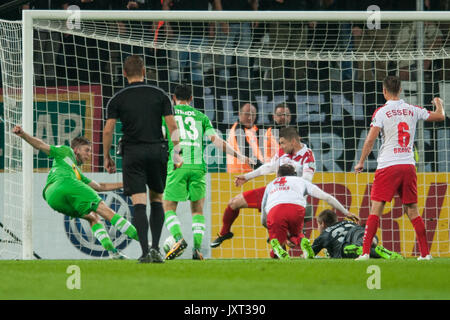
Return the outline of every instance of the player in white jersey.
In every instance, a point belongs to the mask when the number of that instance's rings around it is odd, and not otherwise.
[[[258,176],[277,172],[278,168],[283,164],[288,163],[295,166],[296,172],[311,182],[315,171],[315,162],[312,150],[302,143],[299,135],[297,131],[294,127],[288,127],[280,129],[279,139],[280,149],[278,154],[274,156],[272,160],[268,163],[264,164],[257,169],[244,175],[237,176],[235,179],[235,184],[238,188],[248,181]],[[210,244],[213,248],[217,247],[225,240],[233,238],[233,234],[230,230],[233,223],[239,215],[240,208],[255,208],[261,211],[261,204],[265,188],[266,187],[262,187],[244,192],[232,198],[229,202],[224,212],[222,220],[223,224],[217,238]]]
[[[305,258],[313,258],[314,254],[309,241],[300,231],[302,229],[306,203],[306,195],[310,195],[314,197],[325,201],[330,205],[343,213],[349,218],[353,220],[358,221],[357,217],[349,212],[335,197],[323,191],[318,187],[306,179],[296,176],[295,168],[288,164],[281,165],[277,173],[277,178],[266,186],[262,202],[261,222],[268,230],[270,243],[275,254],[281,259],[289,259],[289,255],[285,249],[288,240],[295,245],[300,245]]]
[[[383,83],[383,93],[387,103],[375,111],[372,118],[371,128],[365,141],[359,163],[355,167],[355,173],[363,171],[365,160],[372,150],[375,141],[378,135],[381,134],[382,142],[377,160],[378,164],[371,192],[371,211],[366,224],[363,246],[363,253],[357,260],[369,260],[369,253],[372,240],[377,230],[380,219],[383,213],[386,202],[391,202],[395,194],[399,194],[406,212],[414,227],[418,240],[421,255],[419,259],[431,259],[427,242],[424,222],[419,214],[417,203],[417,180],[413,148],[416,125],[419,120],[432,121],[444,121],[445,117],[442,100],[435,97],[432,102],[436,110],[432,112],[420,107],[407,104],[399,97],[401,90],[400,78],[393,76],[388,76]]]

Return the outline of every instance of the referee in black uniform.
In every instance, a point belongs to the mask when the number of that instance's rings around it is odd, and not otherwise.
[[[144,83],[145,69],[143,60],[139,56],[133,55],[126,58],[123,68],[123,73],[128,81],[128,85],[116,93],[109,101],[107,105],[107,118],[103,132],[104,168],[110,173],[116,172],[116,166],[110,155],[113,134],[117,120],[121,120],[123,135],[122,139],[123,175],[124,194],[131,196],[134,210],[132,222],[137,230],[142,252],[139,262],[144,263],[164,261],[159,251],[159,243],[164,222],[164,212],[162,204],[162,196],[165,185],[168,155],[168,146],[163,137],[162,128],[162,117],[164,117],[174,143],[178,148],[178,130],[174,119],[172,102],[169,96],[161,89]],[[151,210],[150,219],[147,219],[146,211],[147,197],[146,187],[148,185]],[[149,224],[151,229],[152,239],[151,249],[148,244],[148,236]],[[181,158],[178,152],[174,164],[181,164]]]

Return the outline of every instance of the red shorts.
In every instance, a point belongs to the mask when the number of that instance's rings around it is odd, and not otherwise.
[[[272,208],[269,212],[267,218],[267,226],[270,240],[276,238],[283,245],[285,244],[289,233],[290,237],[299,237],[303,227],[305,212],[305,208],[301,206],[294,204],[279,204]]]
[[[261,207],[262,201],[266,187],[262,187],[260,188],[259,188],[243,192],[243,196],[246,202],[247,202],[248,208],[256,208],[260,211],[261,211]]]
[[[417,194],[417,180],[416,169],[414,165],[404,164],[400,165],[394,165],[382,169],[376,170],[374,180],[371,191],[371,200],[382,202],[391,202],[396,193],[398,193],[401,199],[403,204],[408,204],[417,203],[418,199]]]

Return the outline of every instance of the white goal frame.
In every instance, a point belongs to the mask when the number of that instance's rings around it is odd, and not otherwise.
[[[181,20],[188,21],[281,21],[289,22],[296,21],[353,21],[364,22],[374,18],[374,11],[296,11],[211,11],[207,12],[203,11],[110,11],[106,13],[102,11],[44,10],[23,10],[22,21],[23,34],[22,38],[23,58],[22,101],[23,127],[26,132],[33,132],[33,25],[35,19],[55,19],[67,21],[71,19],[108,21],[123,20],[138,21],[142,20],[173,21]],[[33,149],[26,143],[22,143],[23,159],[23,182],[22,226],[23,230],[22,249],[22,259],[33,259],[32,233],[33,203]],[[450,12],[437,11],[433,12],[413,11],[402,11],[398,12],[388,11],[379,11],[376,18],[382,21],[415,21],[419,24],[417,30],[423,30],[423,21],[432,21],[439,22],[450,21]],[[418,48],[423,47],[423,36],[418,36]],[[423,97],[419,96],[419,103],[423,102]],[[419,138],[421,129],[419,126],[418,130]],[[419,78],[416,82],[421,83]]]

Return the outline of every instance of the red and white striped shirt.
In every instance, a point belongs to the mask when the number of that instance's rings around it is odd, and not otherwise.
[[[285,164],[289,164],[293,166],[296,170],[297,176],[302,177],[311,182],[316,169],[314,155],[312,150],[305,144],[303,144],[303,148],[294,154],[289,154],[285,153],[282,149],[279,149],[279,152],[272,158],[270,162],[264,164],[257,169],[244,175],[247,180],[249,180],[259,176],[273,173],[277,173],[279,167]]]

